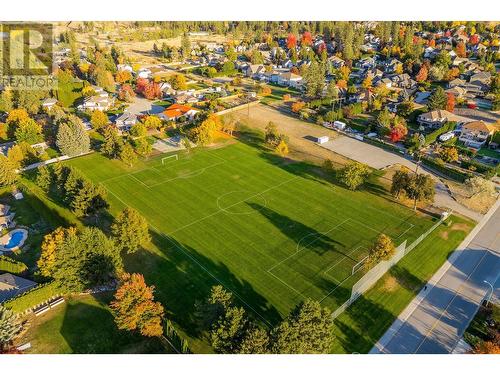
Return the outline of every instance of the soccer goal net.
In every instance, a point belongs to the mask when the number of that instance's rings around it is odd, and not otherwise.
[[[172,161],[177,161],[179,159],[177,154],[172,155],[168,156],[162,158],[161,160],[161,164],[164,165]]]
[[[362,259],[362,260],[357,263],[352,267],[352,271],[351,275],[353,275],[359,270],[363,267],[366,262],[366,261],[368,258],[368,256],[367,256]]]

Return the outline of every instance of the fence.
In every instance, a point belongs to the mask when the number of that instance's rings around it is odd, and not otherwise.
[[[372,268],[353,285],[350,298],[332,313],[334,319],[343,312],[364,293],[374,285],[388,270],[402,259],[406,255],[411,251],[432,232],[447,219],[449,215],[444,216],[424,233],[422,234],[408,246],[406,246],[407,241],[406,240],[397,247],[394,255],[391,259],[380,262]]]
[[[188,343],[185,339],[180,336],[170,320],[165,319],[164,324],[164,334],[161,338],[178,354],[190,354],[191,352],[189,348]]]

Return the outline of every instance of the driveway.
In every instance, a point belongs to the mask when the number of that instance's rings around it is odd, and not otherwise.
[[[144,115],[148,113],[152,114],[156,114],[160,113],[165,109],[163,106],[155,105],[154,106],[153,101],[143,98],[139,97],[135,97],[132,102],[127,109],[127,112],[133,114],[138,115]]]
[[[405,166],[412,170],[416,170],[416,165],[413,161],[409,160],[404,157],[378,147],[350,137],[344,136],[340,136],[320,146],[349,158],[366,164],[373,168],[380,169],[388,167],[397,164]],[[438,207],[447,208],[477,221],[481,219],[483,215],[467,208],[456,201],[451,195],[449,190],[439,177],[435,175],[421,166],[420,172],[431,175],[436,180],[436,192],[434,205]]]
[[[389,329],[369,353],[376,354],[380,353],[403,354],[421,353],[425,354],[452,353],[462,338],[464,332],[477,312],[482,301],[498,294],[496,286],[500,272],[500,199],[488,213],[435,275],[431,279],[427,285],[395,321]]]

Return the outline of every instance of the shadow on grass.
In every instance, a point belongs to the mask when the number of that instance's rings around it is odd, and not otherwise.
[[[235,276],[225,264],[213,261],[196,250],[160,233],[152,232],[152,242],[162,253],[145,250],[125,257],[125,267],[128,272],[138,272],[145,275],[147,283],[158,286],[155,292],[155,296],[166,308],[167,317],[175,321],[185,333],[192,337],[203,338],[203,333],[198,326],[195,308],[195,303],[206,299],[213,285],[222,285],[228,290],[232,292],[236,303],[244,307],[246,311],[258,321],[269,326],[273,326],[282,319],[280,314],[263,296],[256,292],[250,283]]]
[[[97,354],[116,353],[166,353],[158,339],[152,338],[145,338],[136,333],[120,330],[116,326],[113,316],[106,306],[112,298],[112,293],[104,293],[91,296],[97,301],[90,303],[70,299],[67,303],[60,332],[71,349],[73,353]]]
[[[342,245],[341,243],[310,227],[287,216],[282,215],[275,211],[259,204],[255,203],[246,203],[252,208],[268,219],[270,222],[286,236],[301,246],[297,249],[300,250],[304,248],[310,249],[321,255],[328,251],[335,251],[335,245]]]

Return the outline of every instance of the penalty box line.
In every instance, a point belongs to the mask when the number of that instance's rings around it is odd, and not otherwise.
[[[260,314],[260,313],[235,291],[227,286],[196,259],[190,254],[186,250],[183,246],[176,243],[167,235],[160,231],[157,227],[150,223],[149,226],[172,244],[176,248],[195,263],[210,276],[216,281],[230,291],[258,316],[259,316],[266,325],[271,328],[273,327],[271,323]],[[109,188],[106,189],[126,207],[131,207],[126,203]]]

